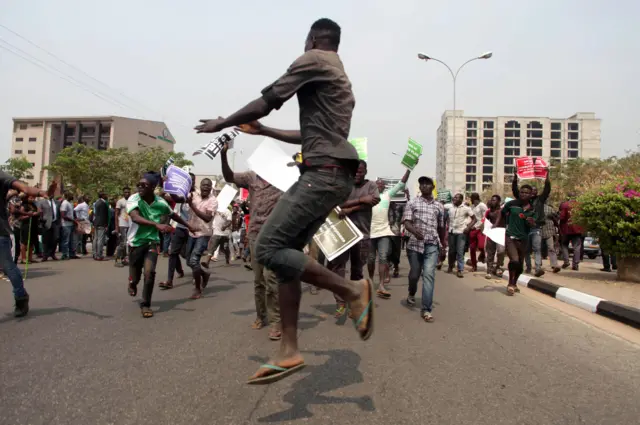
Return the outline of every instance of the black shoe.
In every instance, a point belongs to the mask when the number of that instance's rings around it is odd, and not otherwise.
[[[68,258],[73,259],[78,259],[82,258],[76,255],[75,256],[71,256]]]
[[[605,272],[611,272],[611,269],[609,268],[603,268],[601,269],[600,270],[600,271]]]
[[[15,298],[15,302],[14,317],[18,318],[23,317],[27,315],[29,310],[29,296],[27,293],[25,296],[21,297],[17,297]]]

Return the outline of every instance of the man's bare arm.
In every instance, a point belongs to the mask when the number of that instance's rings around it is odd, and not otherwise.
[[[262,126],[262,135],[276,139],[286,143],[292,144],[301,145],[302,139],[300,130],[282,130],[273,128],[266,126]]]
[[[204,119],[200,120],[201,124],[195,127],[198,133],[215,133],[227,128],[236,126],[261,119],[269,114],[273,108],[267,103],[263,97],[260,97],[250,102],[242,108],[226,118],[220,117],[217,119]]]

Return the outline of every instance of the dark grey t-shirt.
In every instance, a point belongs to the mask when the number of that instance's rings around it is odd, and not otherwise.
[[[7,195],[13,183],[16,179],[4,172],[0,170],[0,236],[10,236],[12,233],[8,220],[7,199]]]
[[[285,74],[273,83],[262,90],[263,99],[276,110],[297,93],[300,112],[300,128],[302,139],[301,149],[303,158],[324,157],[352,160],[358,160],[357,152],[347,139],[349,134],[352,115],[355,103],[350,81],[345,72],[342,61],[336,52],[313,49],[306,52],[292,63]]]
[[[366,206],[366,207],[349,215],[349,218],[362,233],[364,239],[369,239],[372,217],[372,206]],[[369,195],[376,197],[380,197],[377,185],[372,181],[367,180],[360,186],[354,186],[350,195],[349,200],[359,199],[360,198]]]

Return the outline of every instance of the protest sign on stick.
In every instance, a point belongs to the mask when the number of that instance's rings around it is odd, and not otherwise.
[[[362,234],[359,230],[348,217],[343,219],[339,219],[339,208],[334,208],[326,219],[325,222],[314,236],[313,239],[325,255],[328,261],[332,261],[340,255],[349,249],[363,238]]]
[[[164,192],[182,197],[186,199],[190,191],[192,184],[192,179],[188,172],[180,168],[173,165],[170,165],[167,170],[163,185]]]
[[[413,170],[417,164],[418,160],[422,153],[423,147],[417,142],[410,138],[409,137],[408,143],[408,147],[406,152],[402,160],[401,164],[410,170]]]
[[[203,146],[194,152],[193,156],[199,155],[204,153],[208,158],[212,159],[221,151],[225,143],[229,144],[229,148],[233,148],[233,139],[239,135],[239,131],[235,130],[229,130],[217,136],[207,144]]]

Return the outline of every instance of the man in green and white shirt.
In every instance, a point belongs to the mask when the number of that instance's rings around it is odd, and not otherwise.
[[[392,242],[391,238],[395,236],[390,226],[389,219],[389,210],[391,199],[404,190],[411,171],[407,169],[403,177],[395,186],[388,190],[386,190],[385,182],[380,178],[376,182],[380,196],[380,202],[372,208],[372,218],[370,230],[370,243],[368,259],[368,269],[370,278],[373,280],[375,272],[376,258],[377,256],[379,267],[379,275],[380,281],[377,295],[382,298],[387,299],[392,295],[386,290],[384,284],[390,282],[389,265],[389,257],[391,250]]]
[[[141,279],[144,270],[144,282],[142,298],[140,305],[142,314],[145,318],[152,317],[153,313],[150,307],[155,278],[155,271],[159,250],[160,239],[159,232],[170,233],[174,230],[169,224],[160,224],[163,217],[168,216],[173,220],[185,226],[191,231],[196,231],[173,211],[167,202],[153,192],[160,182],[160,177],[158,173],[148,172],[140,179],[137,185],[138,193],[128,198],[126,209],[131,219],[131,225],[128,235],[128,244],[130,248],[129,261],[129,296],[137,296],[137,286]]]

